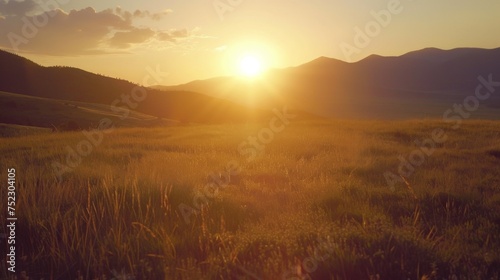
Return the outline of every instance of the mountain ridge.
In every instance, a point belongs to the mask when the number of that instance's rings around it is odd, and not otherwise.
[[[124,80],[112,78],[71,67],[45,67],[35,63],[21,56],[4,51],[0,51],[0,62],[3,66],[0,70],[0,91],[52,99],[91,103],[115,106],[117,110],[133,109],[139,112],[160,118],[173,119],[182,122],[210,123],[225,122],[238,122],[263,119],[271,113],[231,102],[223,99],[218,99],[199,93],[188,91],[161,91],[147,88],[143,88],[146,93],[147,98],[130,103],[132,107],[128,108],[124,95],[129,98],[133,91],[143,87]]]
[[[295,67],[273,70],[249,87],[244,88],[237,78],[210,79],[174,86],[158,87],[167,90],[191,90],[212,96],[246,104],[240,93],[245,92],[247,96],[260,96],[261,100],[254,102],[264,107],[276,106],[276,100],[286,100],[288,105],[298,109],[316,113],[327,117],[346,118],[395,118],[408,117],[417,118],[427,116],[440,117],[447,107],[462,101],[466,95],[473,94],[478,82],[478,76],[491,74],[500,80],[500,48],[487,49],[473,48],[459,48],[448,50],[433,48],[427,48],[421,50],[409,52],[399,56],[388,56],[372,55],[362,60],[350,63],[327,57],[321,57]],[[500,104],[499,97],[493,97],[484,103],[484,107],[495,108]],[[415,112],[415,104],[425,104],[420,108],[422,112]],[[406,110],[409,114],[400,114]],[[231,88],[232,83],[238,85]],[[438,104],[439,110],[435,108]]]
[[[396,56],[372,55],[358,62],[350,63],[323,56],[295,67],[269,70],[263,77],[254,80],[231,76],[192,81],[188,83],[174,86],[159,86],[147,88],[147,99],[138,105],[136,111],[160,118],[178,120],[182,122],[239,122],[251,120],[263,120],[270,115],[272,109],[287,106],[293,110],[326,117],[341,118],[395,119],[429,117],[441,117],[444,111],[455,103],[462,102],[466,96],[474,93],[479,76],[492,75],[500,78],[500,49],[460,48],[449,50],[428,48]],[[137,85],[124,80],[107,77],[71,67],[44,67],[20,56],[0,51],[0,62],[8,67],[0,68],[0,91],[57,99],[109,105],[120,99],[123,94],[129,94]],[[496,109],[500,107],[500,96],[494,96],[482,103],[488,113],[482,114],[490,118],[500,118]]]

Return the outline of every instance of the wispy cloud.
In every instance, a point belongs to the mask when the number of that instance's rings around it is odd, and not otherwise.
[[[144,28],[140,29],[135,27],[133,30],[116,32],[113,36],[109,41],[110,46],[118,48],[127,48],[131,46],[131,44],[137,44],[145,42],[151,38],[156,33],[152,29],[148,28]]]
[[[132,11],[134,12],[124,10],[120,7],[116,7],[118,8],[115,8],[115,13],[123,17],[124,18],[130,19],[137,18],[148,18],[154,20],[161,20],[165,18],[165,17],[173,12],[171,9],[169,9],[156,13],[152,13],[148,11],[142,10],[138,10]]]
[[[168,31],[166,31],[158,32],[158,38],[160,41],[164,41],[175,42],[179,39],[184,39],[189,37],[194,36],[194,32],[186,29],[172,29]]]
[[[216,47],[214,50],[217,52],[222,52],[226,51],[228,47],[226,46],[228,45],[224,45],[222,46]]]
[[[34,0],[16,1],[11,1],[0,0],[0,47],[25,52],[54,55],[80,55],[112,52],[125,50],[134,46],[153,41],[166,41],[174,44],[178,39],[187,38],[193,33],[186,29],[156,30],[151,27],[145,26],[143,21],[139,27],[135,22],[136,19],[147,19],[155,21],[164,19],[173,10],[166,10],[156,13],[141,10],[129,11],[125,10],[120,7],[98,11],[91,7],[78,10],[65,11],[61,9],[54,9],[40,13],[41,8]]]

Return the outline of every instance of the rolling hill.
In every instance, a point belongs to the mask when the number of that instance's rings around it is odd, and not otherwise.
[[[62,115],[42,109],[34,112],[19,110],[11,114],[4,108],[3,122],[14,124],[48,127],[72,119],[86,128],[96,116],[110,110],[115,114],[131,111],[146,115],[150,118],[166,119],[181,122],[208,123],[239,122],[269,119],[270,109],[286,105],[298,112],[304,111],[310,114],[339,118],[399,119],[420,118],[441,118],[445,111],[460,103],[468,96],[473,94],[479,82],[478,77],[492,75],[493,80],[500,80],[500,49],[484,49],[464,48],[449,50],[430,48],[408,53],[398,57],[385,57],[373,55],[353,64],[326,57],[321,57],[297,67],[271,70],[259,79],[254,80],[235,77],[217,77],[212,79],[195,81],[179,86],[161,86],[145,89],[145,99],[129,105],[123,96],[129,96],[138,86],[125,80],[115,79],[69,67],[44,67],[20,56],[0,50],[0,91],[34,97],[52,100],[60,105],[62,101],[81,102],[79,112],[73,112],[63,103]],[[480,109],[474,112],[471,118],[500,119],[500,94],[481,102]],[[123,125],[146,125],[143,121],[137,122],[128,118]],[[99,106],[98,112],[91,110],[82,115],[81,108]],[[1,94],[0,98],[6,101],[7,95]]]
[[[332,117],[349,118],[372,118],[391,119],[431,117],[441,117],[445,111],[456,103],[462,103],[465,97],[474,93],[480,75],[487,77],[491,74],[494,80],[500,80],[500,48],[494,49],[461,48],[450,50],[441,50],[434,47],[408,53],[398,57],[385,57],[373,55],[354,63],[349,63],[326,57],[321,57],[305,64],[296,67],[272,70],[259,80],[253,81],[232,77],[222,77],[206,80],[196,81],[182,85],[155,87],[165,90],[183,90],[200,92],[214,97],[226,99],[243,104],[267,107],[285,103],[297,109]],[[500,93],[485,101],[473,117],[495,119],[500,118],[498,111],[500,107]]]
[[[47,128],[58,131],[85,129],[92,127],[97,127],[101,121],[105,119],[111,121],[115,127],[147,127],[173,125],[178,123],[178,121],[159,118],[129,110],[128,116],[124,117],[118,113],[113,111],[110,106],[92,103],[77,102],[29,96],[25,95],[0,92],[0,123],[15,125],[8,127],[12,130],[19,128],[22,130],[26,127],[18,127],[21,126]]]
[[[107,77],[87,72],[79,69],[68,67],[44,67],[22,57],[0,50],[0,91],[43,98],[98,104],[115,107],[115,112],[134,109],[132,110],[155,117],[176,120],[183,122],[210,123],[225,122],[238,122],[250,120],[258,120],[267,116],[271,113],[236,104],[227,100],[214,98],[200,93],[181,91],[164,91],[149,89],[140,94],[141,98],[138,102],[127,103],[123,96],[128,96],[129,99],[137,85],[126,81]]]

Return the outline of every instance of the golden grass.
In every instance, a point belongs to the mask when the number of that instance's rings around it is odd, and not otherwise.
[[[316,279],[497,279],[500,272],[500,187],[498,122],[469,121],[456,131],[439,121],[428,120],[385,123],[345,121],[292,123],[269,144],[261,155],[250,162],[238,152],[238,145],[266,125],[261,124],[243,125],[191,126],[143,129],[121,129],[105,135],[104,141],[61,181],[57,181],[51,166],[54,161],[65,162],[67,145],[73,147],[84,138],[81,133],[36,135],[19,138],[0,139],[3,175],[9,166],[18,169],[18,264],[31,279],[110,279],[122,273],[132,279],[252,279],[307,279],[306,275]],[[394,191],[389,188],[384,177],[386,171],[397,172],[399,155],[407,155],[416,148],[414,140],[428,138],[434,128],[447,128],[448,139]],[[229,162],[238,162],[242,172],[231,177],[231,183],[198,210],[192,200],[211,180],[209,175],[222,173]],[[196,210],[187,224],[179,208],[181,203]],[[5,211],[0,211],[0,219],[5,221]],[[4,187],[0,197],[6,197]]]

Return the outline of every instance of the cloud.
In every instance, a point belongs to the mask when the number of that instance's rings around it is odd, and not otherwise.
[[[153,20],[160,20],[164,18],[171,13],[172,13],[172,10],[165,10],[161,12],[157,13],[150,13],[149,11],[145,11],[137,10],[132,15],[136,18],[149,18]]]
[[[154,20],[160,20],[167,16],[169,14],[173,12],[173,11],[169,9],[156,13],[152,13],[148,11],[140,10],[136,10],[133,12],[128,11],[124,10],[120,7],[116,7],[118,8],[115,8],[115,13],[123,17],[124,18],[130,19],[139,18],[148,18]]]
[[[6,16],[19,15],[24,15],[34,10],[34,8],[38,5],[32,0],[26,0],[22,1],[14,0],[0,0],[0,15]]]
[[[134,19],[145,18],[157,21],[172,11],[168,10],[158,13],[153,13],[138,10],[131,12],[118,8],[105,10],[98,12],[91,7],[67,12],[60,9],[52,10],[42,13],[34,14],[32,9],[38,9],[32,5],[32,0],[18,1],[8,1],[0,0],[0,7],[10,6],[7,10],[2,9],[2,16],[0,16],[0,47],[15,51],[54,55],[80,55],[121,51],[136,45],[146,43],[155,38],[155,42],[162,41],[168,41],[174,43],[179,39],[188,37],[192,34],[186,29],[173,29],[169,31],[157,31],[142,24],[140,28],[134,24]]]
[[[97,12],[92,8],[86,8],[81,10],[73,10],[68,13],[61,10],[56,10],[37,15],[18,17],[10,16],[0,21],[0,25],[4,26],[0,32],[0,45],[9,47],[23,51],[48,54],[67,55],[76,55],[90,53],[94,53],[100,49],[104,40],[109,36],[110,30],[134,30],[132,22],[108,11]]]
[[[172,29],[172,30],[160,32],[156,35],[160,41],[164,41],[175,42],[179,39],[189,38],[192,34],[193,33],[186,29]]]
[[[119,48],[127,48],[134,44],[143,43],[150,39],[156,33],[152,30],[148,28],[139,29],[138,28],[128,31],[116,32],[113,37],[109,40],[109,44],[114,47]]]

